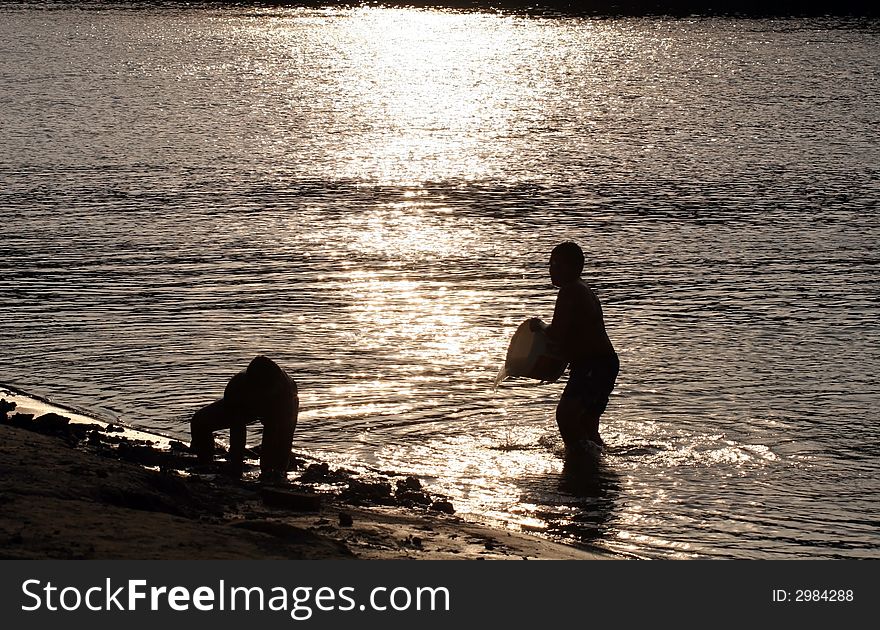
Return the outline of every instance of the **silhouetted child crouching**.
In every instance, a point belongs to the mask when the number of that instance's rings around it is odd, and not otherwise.
[[[261,479],[283,479],[288,468],[293,436],[297,422],[299,403],[296,383],[276,363],[264,356],[256,356],[245,369],[233,376],[227,384],[222,398],[204,407],[195,413],[191,421],[191,448],[203,465],[213,461],[215,431],[230,430],[230,447],[228,461],[230,474],[235,477],[241,477],[246,444],[247,426],[259,420],[263,426],[262,442],[260,452]]]

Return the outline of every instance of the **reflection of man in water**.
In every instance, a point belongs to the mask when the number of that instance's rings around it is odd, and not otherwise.
[[[231,378],[225,389],[223,397],[196,412],[191,420],[192,448],[201,463],[209,463],[213,460],[214,443],[213,432],[228,428],[230,432],[230,448],[228,460],[231,475],[241,477],[246,441],[247,425],[259,420],[264,424],[260,454],[261,477],[278,479],[286,475],[294,431],[296,426],[299,404],[296,383],[276,363],[264,356],[256,356],[246,368]]]
[[[550,255],[549,272],[553,285],[559,288],[552,321],[545,332],[570,365],[569,379],[556,409],[556,421],[566,446],[575,446],[589,440],[601,446],[603,442],[599,434],[599,418],[605,410],[619,370],[619,361],[605,329],[601,304],[595,294],[581,278],[584,265],[584,255],[580,247],[572,242],[564,242],[555,247]]]

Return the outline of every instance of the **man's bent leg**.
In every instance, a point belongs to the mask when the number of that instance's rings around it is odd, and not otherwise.
[[[200,463],[207,464],[213,460],[214,448],[214,432],[231,427],[231,419],[228,414],[224,400],[220,399],[204,407],[196,412],[191,419],[191,449],[196,455]]]
[[[599,432],[600,418],[607,406],[610,393],[613,389],[619,369],[619,361],[616,355],[605,359],[587,362],[571,368],[568,382],[557,407],[557,422],[564,441],[568,447],[588,439],[600,446],[605,446]]]
[[[604,446],[604,442],[601,437],[599,431],[599,426],[601,411],[591,410],[585,410],[583,418],[585,428],[587,434],[585,438],[600,446]]]
[[[589,433],[586,415],[586,411],[581,402],[577,397],[563,397],[559,402],[556,409],[556,421],[562,438],[565,445],[570,447],[578,444],[583,440],[589,438]]]

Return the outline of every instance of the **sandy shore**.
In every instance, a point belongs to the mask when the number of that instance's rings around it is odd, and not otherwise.
[[[612,555],[559,544],[529,534],[486,527],[460,519],[447,499],[429,494],[414,477],[364,478],[348,470],[334,470],[324,462],[303,463],[280,485],[263,485],[248,473],[242,481],[227,478],[218,467],[198,468],[186,445],[151,433],[127,430],[10,389],[0,388],[0,457],[0,559],[582,559],[617,559]]]

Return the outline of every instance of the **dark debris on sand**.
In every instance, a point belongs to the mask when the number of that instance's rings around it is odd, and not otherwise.
[[[0,423],[60,438],[70,447],[93,452],[100,456],[138,464],[159,472],[155,478],[156,494],[134,496],[115,490],[103,497],[107,502],[132,508],[186,515],[179,505],[180,501],[163,501],[160,495],[184,492],[183,477],[202,484],[207,501],[197,501],[197,497],[187,497],[192,502],[205,503],[197,507],[213,512],[239,509],[244,496],[232,489],[251,491],[267,507],[300,512],[320,511],[322,504],[330,500],[354,506],[386,506],[416,509],[420,508],[452,514],[455,510],[447,497],[430,495],[415,476],[393,476],[386,473],[377,474],[366,480],[357,472],[342,468],[332,469],[326,461],[307,465],[298,476],[289,481],[260,483],[251,476],[258,470],[254,463],[246,464],[245,471],[251,473],[241,480],[224,477],[226,450],[218,446],[219,461],[208,466],[199,465],[187,444],[171,440],[169,448],[160,448],[152,441],[132,439],[122,434],[125,428],[112,425],[77,423],[59,414],[50,413],[35,417],[31,414],[14,413],[16,404],[0,398]],[[299,457],[292,457],[292,469],[300,469],[305,460]]]
[[[604,556],[505,530],[502,543],[483,544],[488,540],[501,540],[499,531],[455,517],[451,501],[426,490],[419,479],[392,471],[350,470],[296,456],[286,478],[260,480],[254,452],[249,453],[243,477],[230,477],[223,448],[213,464],[201,467],[186,444],[126,428],[93,423],[76,413],[73,421],[64,416],[64,408],[41,415],[17,412],[15,404],[0,398],[0,559],[426,559],[517,559],[521,558],[596,559]]]

